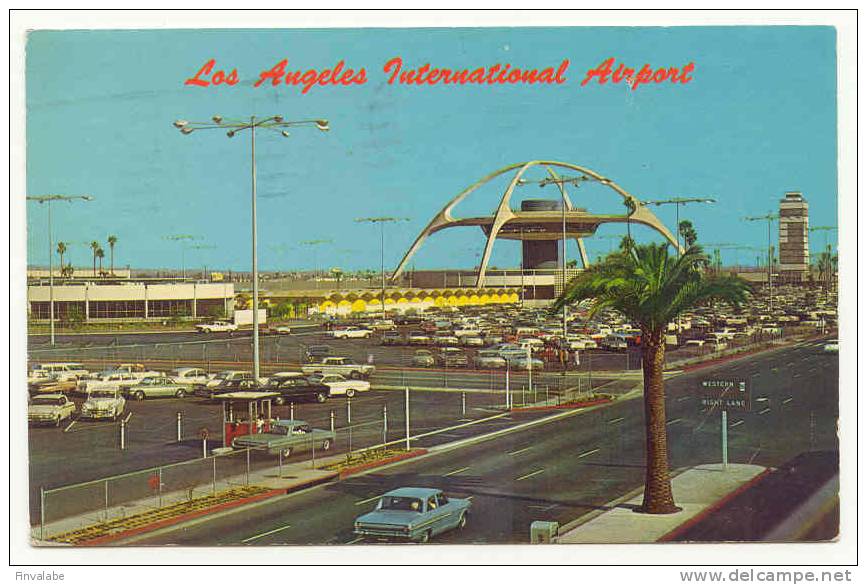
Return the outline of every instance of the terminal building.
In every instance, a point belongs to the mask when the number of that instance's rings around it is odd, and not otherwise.
[[[37,322],[50,320],[50,304],[53,290],[55,320],[63,322],[103,322],[141,320],[161,321],[170,318],[203,318],[221,316],[231,317],[234,310],[235,289],[232,282],[183,282],[160,280],[90,279],[55,279],[52,286],[47,278],[30,278],[27,290],[28,319]]]
[[[800,282],[807,279],[810,269],[809,242],[808,238],[809,232],[808,204],[801,192],[786,192],[780,201],[779,214],[779,270],[781,282]]]

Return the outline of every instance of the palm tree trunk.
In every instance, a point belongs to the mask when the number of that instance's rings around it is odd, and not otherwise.
[[[642,337],[643,352],[642,357],[644,388],[645,425],[646,439],[646,472],[644,497],[640,512],[652,514],[665,514],[677,512],[681,509],[675,505],[672,492],[668,457],[665,394],[663,377],[665,348],[663,329],[644,333]]]
[[[114,245],[110,246],[110,272],[113,276],[114,274],[114,262],[113,255]]]
[[[96,268],[96,255],[94,252],[93,259],[93,276],[95,277],[97,273]]]

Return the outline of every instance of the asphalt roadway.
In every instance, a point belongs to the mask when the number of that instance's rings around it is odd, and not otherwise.
[[[372,509],[379,494],[399,486],[428,486],[444,488],[449,495],[473,498],[468,527],[437,537],[435,543],[527,543],[532,520],[553,520],[563,524],[592,511],[606,508],[614,499],[640,488],[644,479],[644,439],[642,400],[625,400],[603,408],[571,413],[561,418],[452,450],[447,450],[364,475],[205,518],[143,537],[134,544],[225,545],[338,544],[364,543],[352,534],[353,518]],[[696,390],[701,379],[732,376],[751,380],[753,405],[752,411],[728,413],[729,461],[776,467],[808,451],[837,452],[838,380],[838,356],[822,352],[822,342],[808,342],[681,375],[667,382],[668,423],[672,469],[720,460],[720,411],[701,408]],[[784,519],[772,515],[763,520],[772,524]]]

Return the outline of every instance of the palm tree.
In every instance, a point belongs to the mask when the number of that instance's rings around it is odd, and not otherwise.
[[[697,232],[694,227],[691,221],[687,220],[681,220],[678,226],[679,235],[683,238],[684,246],[686,249],[695,244],[698,238]]]
[[[108,244],[110,248],[110,271],[113,276],[114,273],[114,252],[115,244],[117,243],[118,239],[116,235],[109,235],[107,239]]]
[[[103,266],[103,259],[105,255],[104,251],[100,245],[95,252],[95,256],[99,261],[99,271],[100,275],[104,275]]]
[[[739,305],[747,298],[748,290],[746,282],[734,277],[707,276],[701,268],[707,260],[699,246],[692,246],[681,256],[669,256],[668,244],[631,245],[624,251],[613,253],[572,280],[554,306],[553,311],[560,311],[564,305],[592,299],[589,317],[606,308],[615,309],[641,329],[644,391],[646,467],[644,499],[640,511],[653,514],[673,513],[679,510],[673,499],[669,470],[663,373],[665,354],[665,333],[667,326],[681,314],[706,301],[720,300]]]
[[[67,250],[67,246],[65,242],[59,241],[57,245],[57,252],[60,256],[60,260],[61,278],[64,272],[64,268],[63,257]]]
[[[93,274],[95,277],[97,273],[96,268],[97,250],[100,249],[100,245],[98,241],[93,241],[89,244],[92,251],[93,257]]]

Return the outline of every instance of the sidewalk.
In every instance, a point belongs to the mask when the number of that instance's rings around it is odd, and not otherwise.
[[[576,520],[577,526],[568,526],[562,530],[557,542],[564,544],[612,544],[649,543],[667,540],[674,533],[697,522],[756,481],[766,472],[766,468],[754,465],[738,464],[729,464],[727,469],[723,469],[722,464],[707,464],[691,468],[672,478],[672,487],[676,504],[683,509],[678,513],[662,515],[639,514],[634,511],[642,504],[643,495],[641,491],[625,501],[615,500],[605,505],[602,512],[594,512]]]
[[[214,485],[201,485],[194,494],[186,491],[167,492],[144,499],[127,502],[122,505],[109,507],[92,513],[73,516],[46,523],[44,527],[32,526],[31,534],[34,545],[71,544],[99,544],[218,511],[251,503],[266,498],[293,492],[336,479],[339,472],[322,470],[321,467],[346,460],[344,455],[335,455],[316,459],[316,468],[309,461],[287,464],[249,473],[249,480],[243,475],[221,479]]]

